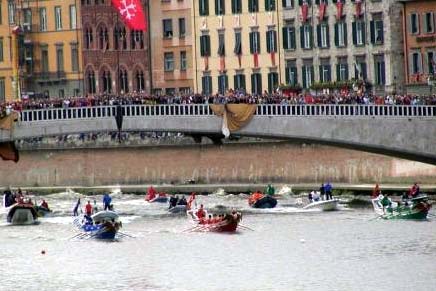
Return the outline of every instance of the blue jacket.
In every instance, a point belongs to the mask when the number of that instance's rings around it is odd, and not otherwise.
[[[107,194],[105,194],[103,198],[103,204],[106,205],[110,205],[112,198]]]

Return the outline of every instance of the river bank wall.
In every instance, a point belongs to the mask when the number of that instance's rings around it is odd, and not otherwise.
[[[359,184],[387,183],[408,185],[416,181],[423,184],[434,184],[436,180],[436,166],[378,155],[326,146],[271,142],[265,143],[227,144],[222,146],[208,145],[170,146],[115,148],[92,148],[84,149],[21,151],[19,163],[1,161],[0,166],[0,186],[22,186],[22,187],[79,185],[85,187],[104,185],[180,184],[192,179],[197,183],[213,184],[228,183],[278,183],[293,184],[314,183],[319,184],[326,181],[337,183]]]

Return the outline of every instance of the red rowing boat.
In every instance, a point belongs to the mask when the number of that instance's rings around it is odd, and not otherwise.
[[[188,217],[189,215],[196,225],[189,231],[210,232],[234,232],[238,229],[238,225],[242,218],[242,214],[238,212],[234,211],[231,213],[225,214],[217,217],[211,218],[213,215],[209,215],[210,218],[203,218],[199,219],[196,215],[194,211],[190,210],[192,211],[188,211]]]

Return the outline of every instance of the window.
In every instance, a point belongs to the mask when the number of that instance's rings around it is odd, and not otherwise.
[[[356,62],[354,63],[354,67],[355,71],[354,78],[357,80],[366,80],[367,78],[367,67],[366,62],[364,57],[358,57],[360,58],[356,58]]]
[[[302,72],[303,88],[309,89],[312,85],[314,81],[314,69],[312,64],[304,64],[302,67]]]
[[[427,12],[429,13],[425,13],[423,19],[424,17],[423,21],[424,33],[434,33],[434,14],[431,12]]]
[[[135,75],[136,83],[136,91],[139,92],[143,92],[145,90],[144,75],[143,71],[142,70],[138,70]]]
[[[273,93],[278,87],[278,73],[276,72],[272,72],[268,73],[268,91],[269,93]]]
[[[61,7],[57,6],[55,8],[55,29],[58,30],[62,30],[62,18]]]
[[[39,17],[40,23],[39,25],[40,31],[47,31],[47,12],[45,7],[43,7],[39,9]]]
[[[72,44],[71,47],[71,58],[72,72],[78,72],[79,70],[79,65],[78,61],[79,59],[78,52],[78,48],[77,44]]]
[[[211,76],[202,76],[202,94],[207,95],[213,94],[212,93],[212,80]]]
[[[410,16],[410,23],[409,30],[411,34],[419,34],[419,14],[413,13]]]
[[[93,94],[97,93],[96,92],[95,74],[93,70],[88,70],[86,75],[87,85],[87,89],[88,93]]]
[[[6,98],[5,93],[5,79],[4,77],[0,77],[0,102],[4,103]]]
[[[249,0],[248,3],[248,9],[250,13],[258,12],[259,10],[259,5],[258,1],[260,0]]]
[[[2,3],[0,0],[0,25],[3,24],[2,13]]]
[[[234,51],[235,55],[242,55],[242,50],[241,37],[241,33],[242,32],[239,31],[235,32],[235,44]]]
[[[3,62],[4,60],[4,46],[3,42],[4,38],[2,37],[0,37],[0,62]]]
[[[59,89],[58,92],[58,98],[64,98],[65,97],[65,93],[64,89]]]
[[[101,50],[105,50],[109,49],[109,42],[108,31],[106,27],[102,26],[101,26],[98,31],[99,41],[98,43],[100,51]]]
[[[321,83],[330,82],[331,80],[331,66],[328,62],[330,61],[326,60],[328,61],[321,61],[321,65],[319,67],[319,80]]]
[[[256,31],[252,31],[249,35],[250,43],[250,53],[253,54],[257,53],[258,55],[260,52],[260,33]]]
[[[131,47],[133,50],[144,49],[144,35],[142,30],[131,30]]]
[[[164,53],[164,70],[167,71],[173,71],[174,69],[174,54],[171,52],[168,52]]]
[[[345,47],[347,44],[347,29],[346,22],[344,21],[339,22],[335,23],[335,45],[338,47]]]
[[[224,74],[218,76],[218,88],[219,94],[220,94],[224,95],[226,92],[228,88],[228,76]]]
[[[338,63],[336,66],[336,73],[337,81],[344,81],[348,80],[348,66],[347,59],[345,58],[340,58],[338,59]]]
[[[295,27],[291,26],[286,26],[282,28],[283,36],[283,48],[286,49],[295,49],[296,47],[296,40]]]
[[[106,93],[112,93],[112,85],[111,72],[108,70],[104,70],[102,73],[102,78],[103,92]]]
[[[417,52],[411,54],[411,65],[412,65],[411,69],[411,73],[414,74],[419,74],[422,72],[421,67],[421,53]]]
[[[375,56],[375,62],[374,60],[375,66],[375,85],[385,85],[386,81],[385,80],[385,65],[384,56]]]
[[[365,45],[365,25],[364,21],[360,20],[352,23],[352,27],[353,43],[356,46],[360,46]]]
[[[175,88],[165,88],[165,94],[170,96],[174,96],[175,94]]]
[[[308,24],[306,24],[300,27],[300,37],[301,47],[304,49],[312,49],[313,45],[313,35],[312,26]]]
[[[215,14],[218,15],[224,15],[225,13],[225,6],[224,2],[226,1],[223,0],[215,0]]]
[[[70,5],[69,9],[70,23],[70,29],[76,29],[77,27],[77,23],[76,6],[74,5]]]
[[[48,48],[46,47],[42,48],[41,49],[41,71],[44,73],[48,73],[49,69]]]
[[[163,22],[163,37],[166,38],[172,38],[173,34],[172,21],[172,19],[164,19]]]
[[[265,0],[265,11],[275,11],[275,0]]]
[[[9,0],[8,3],[8,20],[9,24],[14,24],[15,22],[15,13],[16,9],[15,5],[14,0]]]
[[[199,0],[199,12],[200,16],[208,16],[209,14],[209,0]]]
[[[380,19],[378,20],[373,20],[370,22],[371,38],[371,43],[374,44],[383,44],[384,42],[383,22],[384,21]]]
[[[290,9],[294,7],[294,0],[282,0],[282,6],[283,8],[287,8]]]
[[[244,93],[246,89],[245,76],[246,75],[242,74],[239,73],[234,75],[234,88],[235,90],[244,91]]]
[[[277,34],[275,30],[270,30],[266,32],[267,51],[269,53],[273,52],[277,52]]]
[[[429,51],[428,50],[427,55],[428,73],[431,75],[435,75],[436,73],[436,53],[433,51]]]
[[[31,32],[32,28],[32,11],[33,10],[25,8],[27,9],[23,9],[23,17],[24,19],[23,28],[25,32]]]
[[[251,76],[251,82],[252,94],[256,95],[257,93],[258,95],[262,94],[262,75],[259,73],[253,73]]]
[[[128,75],[127,70],[123,69],[122,68],[119,72],[119,81],[121,93],[127,93],[129,92],[128,79]]]
[[[329,32],[329,28],[328,23],[322,23],[317,26],[317,35],[318,47],[323,48],[328,48],[330,45]]]
[[[127,35],[126,30],[124,26],[117,25],[114,30],[113,32],[114,36],[114,49],[117,50],[126,50],[127,48]]]
[[[64,70],[63,47],[61,46],[57,46],[56,49],[56,54],[57,68],[57,72],[64,72]]]
[[[291,85],[294,86],[298,84],[298,77],[297,72],[296,61],[291,60],[293,61],[288,61],[286,62],[285,75],[285,82],[287,85]]]
[[[185,37],[186,33],[186,31],[185,18],[179,18],[178,22],[179,24],[179,37],[181,38]]]
[[[88,27],[85,31],[85,48],[88,49],[92,49],[93,47],[93,32],[92,28]],[[117,43],[115,40],[115,44]]]
[[[218,53],[217,51],[218,56],[225,56],[225,37],[224,33],[219,33],[218,38]]]
[[[200,54],[202,57],[209,56],[210,56],[210,36],[208,35],[204,35],[200,36]]]
[[[232,14],[238,14],[242,13],[242,0],[232,0]]]
[[[180,54],[180,70],[185,71],[187,68],[187,58],[186,51],[181,51]]]

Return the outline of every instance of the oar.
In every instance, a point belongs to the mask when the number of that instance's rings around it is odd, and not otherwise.
[[[126,233],[119,232],[116,234],[122,237],[136,238],[134,236],[126,234]]]
[[[247,230],[254,231],[255,231],[255,230],[247,226],[240,224],[237,226]]]

